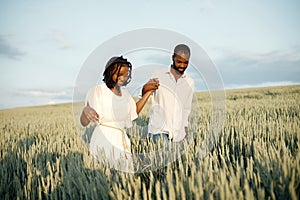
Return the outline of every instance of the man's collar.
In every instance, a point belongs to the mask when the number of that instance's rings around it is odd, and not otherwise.
[[[171,74],[170,67],[169,69],[164,72],[170,74]],[[186,74],[184,74],[179,78],[185,78],[186,76]]]

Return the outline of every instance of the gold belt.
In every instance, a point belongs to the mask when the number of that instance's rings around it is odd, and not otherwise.
[[[127,151],[131,152],[130,147],[127,145],[125,137],[125,130],[120,128],[116,127],[101,123],[98,124],[99,126],[103,126],[115,129],[121,131],[122,135],[122,142],[124,150],[124,151],[128,150]],[[127,160],[126,152],[125,155],[125,156]]]

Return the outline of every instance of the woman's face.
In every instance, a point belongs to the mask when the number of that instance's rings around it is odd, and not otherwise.
[[[117,84],[118,86],[122,86],[126,83],[128,79],[130,74],[129,67],[125,65],[122,65],[119,73],[119,77],[118,74],[118,72],[115,73],[112,78]]]

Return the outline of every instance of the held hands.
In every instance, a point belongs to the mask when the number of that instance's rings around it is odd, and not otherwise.
[[[139,114],[143,108],[151,94],[154,91],[159,88],[159,83],[158,79],[150,79],[143,87],[142,91],[142,95],[139,100],[140,101],[136,102],[136,110],[137,114]]]
[[[150,91],[152,92],[158,89],[159,85],[159,81],[158,78],[153,78],[149,80],[143,87],[142,92],[142,96],[146,93]]]

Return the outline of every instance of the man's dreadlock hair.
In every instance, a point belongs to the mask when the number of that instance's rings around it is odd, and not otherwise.
[[[107,63],[105,67],[105,70],[103,74],[104,77],[103,80],[107,86],[110,89],[115,87],[116,83],[112,78],[115,73],[117,73],[117,77],[116,80],[118,80],[119,74],[122,66],[125,66],[129,68],[129,74],[126,83],[123,84],[126,85],[131,81],[131,73],[132,67],[131,63],[121,56],[119,57],[112,57]]]

